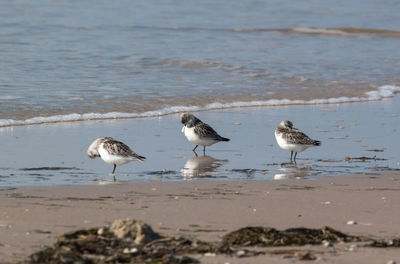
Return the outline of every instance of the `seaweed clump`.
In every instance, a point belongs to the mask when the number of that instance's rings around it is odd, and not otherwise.
[[[267,247],[290,246],[316,245],[326,241],[334,243],[339,242],[349,242],[364,241],[362,237],[347,235],[329,227],[324,227],[320,229],[298,228],[292,228],[281,231],[273,228],[261,227],[246,227],[230,233],[224,236],[222,243],[232,246],[252,246]]]
[[[185,253],[191,253],[194,247],[193,241],[182,238],[166,238],[154,232],[150,226],[142,222],[131,219],[124,219],[122,220],[116,220],[108,227],[87,229],[78,231],[60,236],[53,247],[49,247],[39,252],[32,254],[26,263],[82,263],[86,264],[97,263],[169,263],[173,264],[177,263],[199,263],[196,259],[182,255]],[[206,244],[203,250],[207,251],[209,248]],[[196,248],[201,251],[201,243]]]
[[[385,248],[391,248],[391,247],[395,248],[399,248],[400,246],[400,239],[393,239],[391,240],[375,240],[371,242],[371,243],[366,246],[370,247]]]
[[[24,263],[58,263],[62,264],[77,263],[87,264],[96,263],[165,263],[172,264],[199,263],[199,260],[187,255],[206,254],[224,254],[239,257],[248,257],[269,253],[264,251],[257,251],[244,249],[240,247],[254,246],[267,247],[296,245],[296,246],[320,244],[324,241],[334,242],[345,242],[364,241],[362,237],[350,236],[328,227],[320,229],[294,228],[280,231],[273,228],[257,227],[246,227],[227,234],[220,242],[207,242],[181,236],[177,237],[165,237],[153,231],[151,227],[143,222],[132,219],[114,220],[111,226],[81,230],[60,236],[54,245],[31,255]],[[294,250],[291,254],[302,260],[311,260],[316,258],[310,253],[304,253]]]

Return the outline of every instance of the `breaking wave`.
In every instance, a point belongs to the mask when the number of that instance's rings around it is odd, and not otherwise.
[[[237,34],[244,33],[269,32],[277,32],[297,34],[314,35],[328,35],[340,37],[347,37],[361,35],[369,35],[387,37],[393,37],[400,38],[400,30],[365,28],[339,27],[329,28],[308,27],[288,28],[232,28],[204,28],[182,27],[155,27],[156,30],[169,31],[215,31],[237,33]]]
[[[355,102],[377,101],[389,97],[393,97],[396,93],[400,92],[400,86],[386,85],[378,88],[378,90],[366,92],[366,97],[343,97],[322,99],[302,100],[279,99],[275,99],[260,101],[248,101],[250,102],[241,101],[230,103],[213,103],[203,106],[174,106],[157,110],[140,113],[130,113],[112,112],[101,114],[103,113],[94,113],[58,115],[43,117],[35,117],[24,120],[0,119],[0,127],[28,125],[62,122],[82,121],[95,120],[116,119],[137,118],[154,117],[177,113],[183,112],[194,111],[209,110],[224,109],[246,107],[271,106],[304,105],[333,104]]]
[[[363,35],[370,35],[388,37],[400,37],[400,31],[394,30],[375,29],[361,28],[348,28],[344,27],[334,28],[324,28],[304,27],[296,28],[285,30],[282,32],[302,34],[317,35],[324,35],[341,36],[348,37],[346,36]]]

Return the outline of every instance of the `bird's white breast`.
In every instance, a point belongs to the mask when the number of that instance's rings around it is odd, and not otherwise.
[[[189,142],[190,142],[197,145],[205,146],[209,146],[216,143],[217,141],[213,139],[201,137],[194,132],[194,127],[189,128],[187,127],[183,127],[184,133]]]
[[[99,148],[99,150],[98,150],[101,157],[106,163],[111,164],[122,165],[134,160],[130,157],[125,157],[118,155],[111,154],[105,149],[104,148],[104,144],[102,143]]]
[[[305,150],[310,147],[309,145],[295,144],[288,143],[282,136],[282,134],[280,133],[275,132],[276,141],[280,147],[281,148],[285,150],[296,152],[301,152]]]

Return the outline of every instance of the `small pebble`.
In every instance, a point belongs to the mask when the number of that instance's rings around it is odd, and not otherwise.
[[[99,228],[97,232],[98,235],[103,235],[104,233],[104,228]]]
[[[389,246],[393,246],[394,244],[393,240],[390,240],[386,242],[386,245]]]
[[[357,225],[357,222],[353,220],[351,220],[347,222],[347,225]]]
[[[326,247],[333,247],[333,243],[329,241],[326,241],[322,244]]]
[[[352,251],[353,251],[359,246],[355,245],[350,245],[349,249],[347,250]]]
[[[390,260],[386,263],[389,264],[396,264],[396,261],[392,260]]]
[[[209,253],[205,253],[204,256],[209,257],[215,257],[216,255],[217,254],[213,253],[207,252]]]
[[[133,248],[129,249],[130,248],[125,248],[123,251],[124,254],[130,254],[135,253],[139,250],[137,248]]]
[[[245,255],[246,254],[244,250],[239,250],[240,251],[237,251],[236,255],[238,256],[236,257],[241,257]]]

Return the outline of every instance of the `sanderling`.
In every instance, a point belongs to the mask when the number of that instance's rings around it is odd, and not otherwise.
[[[221,141],[230,141],[230,139],[222,137],[210,126],[204,123],[193,115],[188,113],[181,114],[181,123],[184,125],[182,129],[182,133],[184,133],[188,141],[196,145],[193,150],[196,153],[195,151],[198,146],[199,145],[203,146],[203,152],[205,152],[205,146],[209,146]]]
[[[87,153],[90,158],[102,157],[103,161],[114,166],[113,169],[112,174],[114,174],[117,165],[122,165],[132,161],[142,161],[146,158],[139,155],[134,152],[125,144],[112,138],[108,137],[102,137],[104,138],[99,138],[94,141],[89,147]]]
[[[322,143],[319,141],[310,139],[306,134],[295,128],[293,128],[293,122],[286,120],[281,122],[280,122],[275,131],[275,136],[278,144],[282,149],[286,150],[291,151],[290,161],[292,161],[293,153],[295,151],[294,159],[294,163],[296,160],[297,152],[301,152],[312,146],[318,146]]]

